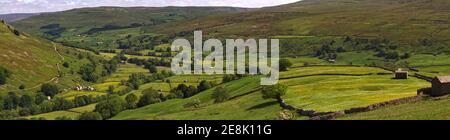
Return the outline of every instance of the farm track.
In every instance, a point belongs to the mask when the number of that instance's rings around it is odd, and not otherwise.
[[[61,75],[57,75],[57,76],[52,78],[49,80],[38,84],[30,88],[21,89],[24,90],[30,90],[35,89],[43,85],[44,84],[46,84],[57,80],[60,76]],[[56,45],[53,41],[52,43],[55,51],[57,53],[60,58],[61,56],[61,62],[64,61],[64,57],[58,52]],[[57,69],[59,73],[61,71],[60,68],[60,63],[55,64],[57,65]],[[12,92],[18,91],[20,90],[12,90]]]

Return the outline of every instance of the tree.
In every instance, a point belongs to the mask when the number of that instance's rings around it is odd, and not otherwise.
[[[90,64],[88,64],[81,67],[79,72],[78,72],[81,76],[83,80],[85,80],[89,82],[98,82],[96,81],[100,78],[99,74],[96,73],[96,65],[92,63]]]
[[[75,106],[73,101],[72,100],[68,100],[63,98],[57,98],[56,100],[55,98],[54,104],[55,102],[54,110],[64,110],[72,108]]]
[[[12,73],[8,70],[0,66],[0,85],[2,85],[6,84],[7,79],[11,74]]]
[[[55,107],[55,103],[47,100],[43,101],[39,106],[39,107],[42,113],[52,112],[53,111]]]
[[[108,87],[107,93],[112,94],[114,94],[115,86],[111,85]]]
[[[20,101],[20,97],[15,93],[13,92],[9,92],[7,96],[4,97],[4,100],[3,107],[5,110],[9,110],[16,109]]]
[[[145,65],[145,68],[149,70],[151,74],[152,73],[157,73],[157,69],[155,65],[148,63]]]
[[[130,109],[132,109],[136,107],[138,99],[136,95],[132,94],[128,94],[130,95],[127,95],[125,99],[127,104],[127,108]]]
[[[118,96],[114,95],[110,97],[109,97],[104,101],[98,103],[95,107],[94,113],[95,112],[96,112],[100,113],[103,119],[107,119],[112,117],[124,110],[126,109],[126,104],[124,100]]]
[[[27,108],[20,108],[19,111],[19,115],[22,116],[26,116],[30,115],[30,110]]]
[[[145,83],[148,82],[148,81],[145,75],[141,73],[134,73],[130,75],[128,82],[128,86],[136,90],[140,88],[139,87],[140,85]]]
[[[42,93],[37,93],[37,95],[35,95],[35,104],[39,105],[44,102],[44,101],[48,99],[47,96],[46,96]]]
[[[197,92],[198,94],[197,90],[198,89],[194,86],[190,85],[186,90],[184,93],[184,98],[188,98],[194,96]]]
[[[96,112],[85,112],[87,113],[82,113],[79,118],[79,120],[103,120],[102,115],[100,113]]]
[[[225,86],[220,86],[216,88],[213,93],[212,96],[215,100],[216,103],[224,102],[224,101],[228,100],[228,99],[230,96]]]
[[[197,89],[199,92],[204,91],[211,88],[212,86],[212,84],[211,83],[206,81],[207,80],[202,80],[199,84],[197,88]]]
[[[26,88],[25,85],[21,84],[19,87],[20,90],[22,90]]]
[[[46,83],[48,84],[43,84],[41,87],[41,92],[45,93],[43,94],[47,96],[53,97],[60,92],[59,88],[57,88],[59,87],[53,84],[50,84]]]
[[[30,110],[30,114],[33,115],[41,113],[41,108],[39,106],[35,105],[34,105],[29,108]]]
[[[141,107],[151,104],[161,102],[160,95],[157,91],[152,88],[150,88],[145,90],[141,93],[144,95],[141,96],[137,105],[139,106],[137,107]]]
[[[287,59],[280,59],[279,62],[279,66],[281,71],[287,71],[293,64]]]
[[[86,105],[90,103],[89,97],[84,95],[82,96],[77,96],[74,98],[74,102],[75,106],[82,106]]]
[[[67,68],[71,65],[67,62],[64,62],[63,65],[63,67]]]
[[[13,32],[16,36],[20,36],[20,32],[18,30],[14,29]]]
[[[23,95],[20,99],[19,106],[23,108],[30,108],[33,104],[34,102],[32,97],[28,95]]]
[[[271,98],[276,99],[280,101],[282,96],[284,96],[286,94],[287,90],[287,86],[280,84],[275,84],[277,85],[263,86],[262,89],[263,98],[266,99],[267,99]]]

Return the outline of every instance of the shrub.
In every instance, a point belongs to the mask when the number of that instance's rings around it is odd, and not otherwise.
[[[141,96],[137,105],[139,106],[137,107],[140,107],[155,103],[161,102],[161,98],[160,98],[161,96],[157,91],[151,88],[145,90],[141,93],[144,95]]]
[[[82,113],[79,118],[79,120],[103,120],[102,115],[100,113],[96,112],[85,112],[87,113]]]
[[[281,71],[287,71],[293,64],[287,59],[280,59],[279,62],[279,67]]]
[[[4,68],[0,66],[0,85],[2,85],[6,84],[7,79],[11,74],[11,72],[5,68]]]
[[[132,94],[128,94],[130,95],[127,95],[125,99],[127,104],[127,108],[130,109],[132,109],[136,107],[138,99],[136,95]]]
[[[41,92],[45,93],[43,94],[47,96],[53,97],[60,92],[59,88],[56,85],[52,84],[43,84],[41,87]]]
[[[230,96],[225,86],[220,86],[216,88],[213,93],[212,96],[216,103],[223,102],[227,100],[228,100],[228,99]]]
[[[96,112],[100,113],[103,119],[107,119],[112,117],[116,115],[122,111],[126,109],[126,104],[124,100],[118,96],[111,96],[113,97],[108,97],[106,100],[99,103],[95,106],[95,108],[94,112]]]
[[[25,85],[21,84],[19,87],[20,90],[22,90],[26,88]]]
[[[262,90],[263,98],[266,99],[271,98],[281,100],[281,97],[285,95],[287,91],[287,86],[280,84],[275,84],[277,85],[263,86]]]

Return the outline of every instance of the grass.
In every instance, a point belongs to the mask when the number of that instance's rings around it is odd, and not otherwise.
[[[293,68],[285,72],[281,72],[280,75],[281,78],[286,78],[304,76],[310,75],[325,74],[369,74],[386,73],[390,73],[392,72],[388,71],[378,68],[367,67],[347,66],[313,66],[311,67],[301,67]]]
[[[92,104],[76,108],[71,109],[68,111],[80,113],[89,112],[93,112],[95,110],[95,106],[98,104],[94,103],[96,104]]]
[[[105,95],[107,94],[103,92],[87,91],[69,91],[69,92],[61,94],[59,94],[55,97],[58,97],[63,98],[71,100],[78,96],[95,96],[93,97]]]
[[[61,116],[69,117],[73,119],[77,119],[79,117],[80,113],[73,112],[67,111],[55,111],[57,112],[53,112],[42,114],[26,117],[27,119],[38,118],[45,118],[47,120],[54,120],[58,117],[63,117]]]
[[[141,66],[139,66],[132,64],[121,64],[118,69],[115,73],[108,77],[103,81],[106,83],[116,82],[120,82],[123,80],[128,80],[129,76],[134,73],[140,73],[149,74],[149,71]],[[103,86],[102,88],[104,88]]]
[[[336,119],[343,120],[450,120],[450,108],[446,107],[446,106],[450,105],[450,98],[447,98],[439,100],[435,100],[429,99],[423,101],[392,106],[387,107],[372,111],[346,115]]]
[[[410,96],[415,96],[417,89],[430,86],[430,84],[425,81],[413,78],[406,80],[393,80],[391,75],[372,75],[368,76],[316,76],[283,80],[280,82],[289,86],[287,94],[282,98],[289,104],[299,108],[316,110],[325,112],[328,111],[337,111],[347,109],[354,107],[362,107],[377,103]]]
[[[260,120],[275,119],[278,113],[281,109],[277,103],[272,100],[265,100],[261,98],[261,94],[258,92],[250,92],[258,88],[259,88],[259,77],[248,77],[242,79],[230,82],[225,84],[230,93],[231,97],[236,97],[235,99],[222,103],[214,103],[211,97],[213,89],[207,90],[187,99],[177,99],[155,104],[149,105],[138,109],[125,111],[112,118],[114,120],[152,120],[156,119],[173,120],[222,120],[220,119],[229,120],[256,120]],[[184,104],[192,102],[197,99],[201,101],[201,108],[187,108],[183,107]]]
[[[88,60],[84,59],[78,59],[77,55],[82,53],[74,49],[64,47],[54,43],[39,38],[33,37],[22,32],[20,36],[16,35],[9,30],[6,24],[0,23],[0,53],[0,65],[8,69],[12,72],[12,76],[7,81],[8,84],[0,87],[0,92],[13,91],[19,91],[18,88],[21,85],[25,85],[25,91],[37,91],[41,84],[46,83],[56,83],[65,88],[77,82],[81,83],[83,82],[76,73],[73,74],[69,71],[75,71]],[[68,62],[72,65],[68,68],[62,67],[62,62]],[[63,75],[58,77],[62,73]]]

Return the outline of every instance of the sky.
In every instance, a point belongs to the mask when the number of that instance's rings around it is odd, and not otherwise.
[[[167,6],[223,6],[244,7],[248,7],[255,8],[259,7],[272,6],[284,4],[295,2],[300,0],[0,0],[0,14],[15,13],[30,13],[47,12],[60,11],[67,10],[75,8],[87,7],[110,6],[132,7],[135,6],[160,7]]]

